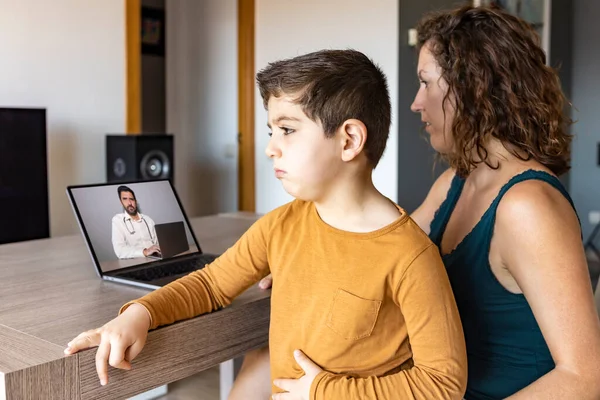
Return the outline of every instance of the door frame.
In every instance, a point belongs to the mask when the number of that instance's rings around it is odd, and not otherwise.
[[[255,93],[255,0],[237,0],[237,11],[238,43],[237,47],[238,63],[238,209],[242,211],[255,212],[255,141],[254,137],[255,109],[254,99]],[[141,0],[124,0],[125,10],[126,63],[126,91],[125,95],[126,111],[126,122],[125,133],[130,134],[141,134]]]
[[[254,98],[255,92],[255,0],[238,0],[238,146],[238,207],[240,211],[255,212],[255,207],[255,103]]]
[[[124,0],[125,13],[126,67],[126,91],[125,95],[126,113],[126,117],[125,130],[126,134],[139,134],[141,131],[141,0]]]

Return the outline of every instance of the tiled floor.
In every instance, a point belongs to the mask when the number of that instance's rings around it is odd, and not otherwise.
[[[205,371],[169,385],[168,388],[168,394],[159,398],[161,400],[219,400],[219,368],[217,367],[212,369]]]

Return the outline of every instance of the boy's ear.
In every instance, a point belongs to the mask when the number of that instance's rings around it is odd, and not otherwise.
[[[340,128],[341,134],[340,136],[342,141],[342,160],[346,162],[353,160],[363,151],[367,138],[367,129],[364,123],[357,119],[349,119],[344,122]]]

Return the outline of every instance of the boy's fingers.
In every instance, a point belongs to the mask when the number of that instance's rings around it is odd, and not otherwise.
[[[100,334],[95,331],[89,331],[83,333],[79,335],[74,339],[68,343],[68,347],[63,351],[67,354],[72,354],[84,349],[98,346],[100,343]]]
[[[289,392],[293,390],[294,384],[295,384],[297,380],[293,379],[274,379],[273,384],[281,389],[286,390],[284,391]]]
[[[110,352],[108,362],[112,367],[119,368],[123,361],[125,361],[125,357],[126,345],[122,342],[115,341],[110,343]]]
[[[312,373],[317,374],[321,372],[321,368],[317,365],[300,350],[294,350],[294,356],[298,364],[303,370],[307,374]]]
[[[130,362],[137,357],[137,356],[142,350],[146,342],[138,340],[126,350],[125,355],[125,360],[129,362]]]
[[[126,360],[123,360],[120,364],[115,367],[116,368],[126,370],[131,370],[132,368],[132,366],[130,362]]]
[[[293,394],[289,393],[280,393],[272,395],[272,399],[275,400],[295,400],[296,398]]]
[[[101,385],[105,386],[108,382],[108,365],[107,365],[111,348],[110,342],[108,340],[104,340],[99,346],[96,355],[96,368],[98,376],[100,380]]]

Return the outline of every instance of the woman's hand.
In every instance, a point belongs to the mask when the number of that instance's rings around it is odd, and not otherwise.
[[[259,282],[259,287],[262,289],[268,289],[272,287],[272,285],[273,279],[271,274],[268,275]]]

